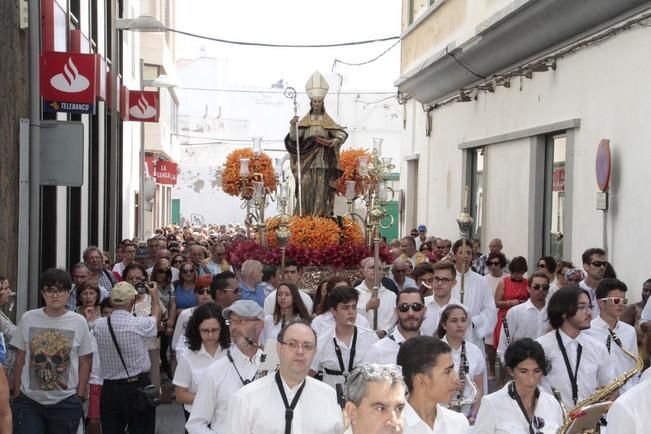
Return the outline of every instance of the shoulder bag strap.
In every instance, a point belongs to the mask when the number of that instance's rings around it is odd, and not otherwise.
[[[108,326],[112,339],[117,351],[124,368],[126,373],[127,373],[127,377],[130,377],[130,375],[127,368],[119,346],[111,323],[111,320],[110,315],[107,319],[107,322]]]

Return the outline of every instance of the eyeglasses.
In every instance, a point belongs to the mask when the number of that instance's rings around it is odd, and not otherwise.
[[[486,265],[493,266],[500,266],[500,262],[498,261],[491,261],[486,263],[488,264]]]
[[[213,329],[199,329],[199,331],[201,334],[212,335],[216,335],[220,334],[221,329],[219,328],[215,328]]]
[[[536,290],[540,290],[547,291],[549,290],[550,286],[549,284],[532,284],[531,287]]]
[[[199,295],[209,294],[210,290],[209,288],[201,288],[199,289],[195,289],[195,292]]]
[[[442,284],[447,284],[451,282],[452,282],[453,279],[449,278],[441,277],[434,276],[433,279],[437,284],[444,283]]]
[[[594,261],[589,264],[595,267],[606,267],[608,263],[607,261]]]
[[[609,302],[614,305],[618,305],[622,304],[625,305],[629,302],[627,298],[619,297],[606,297],[604,298],[600,298],[599,300],[605,303],[609,303]]]
[[[537,263],[537,268],[539,269],[543,268],[547,268],[547,265],[544,263],[539,263],[538,265]]]
[[[70,290],[61,286],[44,286],[42,290],[43,294],[47,295],[48,296],[56,296],[61,295],[66,293]]]
[[[290,341],[285,342],[281,341],[277,341],[282,345],[285,345],[289,347],[292,351],[297,351],[299,348],[306,352],[309,352],[314,350],[315,348],[315,344],[308,342],[299,343],[299,342],[292,340]]]
[[[591,304],[580,304],[577,306],[577,310],[593,310],[594,308],[595,307]]]
[[[404,313],[408,312],[410,308],[415,312],[419,312],[423,309],[424,305],[420,303],[411,303],[413,304],[406,303],[402,303],[397,306],[399,311],[403,313]]]

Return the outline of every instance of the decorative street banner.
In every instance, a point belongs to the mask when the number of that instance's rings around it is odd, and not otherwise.
[[[151,122],[157,123],[159,119],[159,91],[151,91],[129,90],[128,93],[128,103],[127,112],[123,114],[123,119],[128,121]]]
[[[157,160],[155,168],[155,172],[156,182],[160,184],[171,185],[176,185],[177,181],[177,163],[171,161]]]
[[[41,63],[40,73],[41,77],[40,92],[43,99],[43,110],[53,112],[60,112],[94,114],[97,88],[96,81],[97,60],[95,54],[70,53],[66,52],[48,52],[42,54],[40,59]]]

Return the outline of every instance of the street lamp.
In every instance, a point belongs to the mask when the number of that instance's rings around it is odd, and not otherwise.
[[[132,19],[128,18],[115,18],[115,26],[116,30],[124,30],[144,32],[162,32],[168,30],[166,26],[162,24],[159,20],[151,16],[141,16]]]

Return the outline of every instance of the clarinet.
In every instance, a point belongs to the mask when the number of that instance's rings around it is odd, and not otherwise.
[[[465,384],[466,377],[469,370],[469,363],[467,359],[465,341],[462,344],[460,356],[460,363],[458,376],[461,381]],[[457,412],[461,412],[463,405],[463,389],[457,392],[456,398],[450,403],[450,409]]]
[[[507,319],[506,321],[506,317],[505,316],[502,320],[502,324],[506,339],[507,346],[508,345],[510,345],[511,341],[511,337],[509,329]]]

